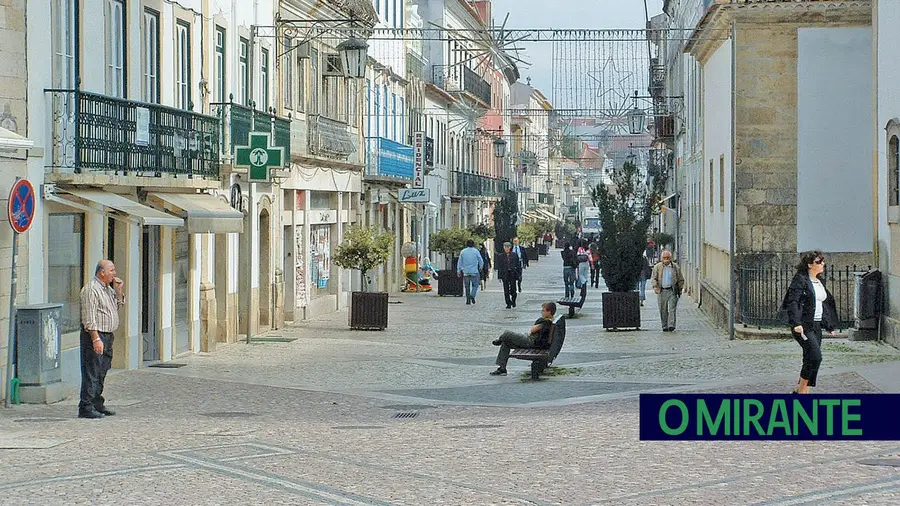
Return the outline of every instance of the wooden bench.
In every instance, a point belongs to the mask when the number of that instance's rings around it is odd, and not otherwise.
[[[508,357],[512,358],[531,361],[531,380],[538,380],[540,375],[546,367],[553,363],[559,352],[564,342],[566,330],[565,317],[559,315],[551,326],[550,333],[550,347],[546,349],[528,348],[513,349]]]
[[[587,283],[584,283],[581,288],[580,296],[570,297],[563,298],[557,301],[557,305],[568,306],[569,310],[568,315],[570,318],[575,316],[575,308],[582,308],[585,302],[587,293]]]

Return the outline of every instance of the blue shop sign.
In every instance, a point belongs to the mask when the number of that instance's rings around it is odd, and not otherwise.
[[[377,138],[376,152],[375,154],[377,167],[376,174],[380,176],[394,177],[412,179],[414,175],[414,148],[385,138]]]

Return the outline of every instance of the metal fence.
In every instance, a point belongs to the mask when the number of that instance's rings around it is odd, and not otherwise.
[[[744,326],[781,326],[785,324],[778,317],[780,306],[792,279],[797,272],[794,266],[780,265],[754,265],[740,267],[738,290],[740,321]],[[835,298],[840,330],[851,327],[854,323],[853,313],[855,272],[864,270],[855,266],[834,267],[826,265],[824,276],[826,286]]]

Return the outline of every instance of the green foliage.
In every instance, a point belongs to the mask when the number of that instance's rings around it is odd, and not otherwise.
[[[367,227],[355,225],[345,230],[343,242],[337,247],[335,252],[332,256],[332,261],[341,268],[360,270],[365,288],[368,284],[367,272],[383,264],[389,259],[394,243],[394,236],[388,232],[383,232],[374,227]]]
[[[468,229],[464,229],[457,227],[453,227],[443,229],[431,234],[430,239],[430,248],[441,253],[447,258],[457,257],[461,250],[466,247],[466,242],[470,239],[475,240],[478,244],[478,239]]]
[[[538,235],[543,236],[544,234],[554,232],[557,222],[549,220],[539,220],[533,223],[533,225],[535,228]]]
[[[651,240],[659,247],[674,246],[675,242],[675,238],[673,235],[666,233],[659,232],[657,233],[651,234]]]
[[[646,246],[647,231],[649,227],[653,210],[659,201],[665,182],[656,178],[652,187],[648,188],[637,167],[630,161],[626,161],[621,169],[614,171],[612,175],[612,189],[602,184],[592,189],[591,196],[594,205],[599,208],[602,231],[597,242],[601,252],[600,263],[604,280],[612,292],[625,292],[634,290],[638,282],[643,265],[641,256]]]
[[[495,237],[495,231],[493,225],[481,223],[480,224],[470,225],[467,229],[475,240],[477,244],[481,244],[488,239]]]
[[[539,232],[533,223],[524,223],[517,226],[517,235],[520,241],[520,244],[530,246],[534,244],[535,239]]]
[[[574,221],[570,219],[566,219],[565,221],[556,222],[554,232],[555,236],[564,243],[567,242],[573,242],[577,234],[577,227]]]
[[[517,194],[512,191],[507,191],[495,206],[493,213],[495,235],[495,239],[494,243],[496,252],[501,252],[503,243],[506,242],[511,242],[513,237],[517,235],[515,222],[518,214],[518,209]]]

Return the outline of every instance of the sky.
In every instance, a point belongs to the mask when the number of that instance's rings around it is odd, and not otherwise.
[[[508,12],[507,28],[522,29],[643,29],[646,25],[645,11],[643,0],[492,0],[492,11],[495,24],[500,25]],[[550,42],[529,43],[524,41],[521,45],[525,50],[525,60],[530,62],[531,66],[527,68],[520,68],[521,80],[531,77],[531,84],[551,98],[552,84],[552,51]],[[646,0],[650,18],[661,13],[663,0]]]

